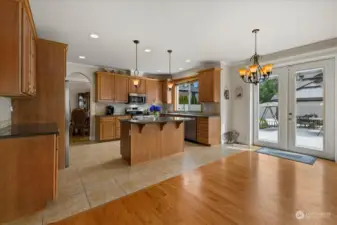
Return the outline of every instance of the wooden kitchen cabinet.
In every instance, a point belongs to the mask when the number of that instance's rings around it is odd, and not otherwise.
[[[30,215],[41,210],[46,207],[47,203],[56,199],[58,183],[58,136],[55,134],[44,134],[40,135],[31,135],[20,137],[11,137],[0,140],[0,163],[1,167],[0,174],[0,188],[1,186],[0,197],[1,201],[0,208],[0,224],[12,221],[22,217]]]
[[[220,127],[220,117],[216,116],[218,117],[198,117],[197,120],[197,142],[207,145],[216,145],[220,144],[220,132],[221,134]]]
[[[128,116],[116,116],[112,115],[110,116],[97,116],[96,119],[96,139],[100,141],[102,141],[115,140],[120,139],[120,119],[128,119],[132,117]]]
[[[128,116],[118,116],[116,117],[115,130],[115,137],[116,139],[120,139],[121,135],[121,127],[120,120],[123,119],[129,119],[132,117]]]
[[[36,93],[36,64],[35,47],[36,49],[35,41],[37,36],[33,19],[28,0],[20,0],[16,1],[10,0],[2,0],[0,3],[0,12],[1,16],[0,21],[1,32],[0,39],[0,50],[1,48],[0,60],[1,64],[0,69],[0,96],[16,97],[29,96],[34,96]]]
[[[115,100],[115,93],[114,89],[115,85],[115,76],[114,76],[107,72],[97,72],[96,75],[96,101],[106,101],[111,102]]]
[[[123,103],[127,103],[128,102],[128,98],[129,88],[128,90],[129,82],[129,78],[125,76],[123,76],[115,75],[114,86],[115,98],[115,102]]]
[[[162,96],[161,94],[162,102],[162,103],[166,104],[170,104],[174,103],[172,102],[173,96],[172,98],[174,88],[173,87],[170,91],[168,88],[168,81],[166,80],[164,81],[160,81],[160,85],[162,90]]]
[[[148,104],[152,104],[152,103],[156,102],[157,96],[157,91],[158,93],[157,86],[157,81],[155,80],[146,80],[146,92],[147,102]]]
[[[137,88],[134,86],[133,81],[134,78],[129,78],[129,93],[146,94],[146,79],[139,79],[139,84]]]
[[[12,99],[12,105],[13,109],[12,116],[12,124],[44,123],[56,123],[59,130],[59,149],[58,153],[59,157],[58,164],[59,162],[59,169],[63,169],[65,166],[65,114],[66,110],[65,107],[65,84],[67,53],[67,45],[65,44],[41,39],[37,39],[36,44],[36,85],[37,93],[35,97],[27,99],[19,99],[21,98]]]
[[[111,117],[113,118],[107,118],[101,119],[100,124],[100,140],[106,140],[115,139],[115,118]]]
[[[199,84],[199,101],[202,102],[216,102],[216,103],[220,102],[220,77],[221,69],[217,68],[211,68],[213,69],[208,69],[206,70],[200,71],[198,76]]]

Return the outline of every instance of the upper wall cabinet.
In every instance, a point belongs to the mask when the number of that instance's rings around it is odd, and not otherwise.
[[[166,80],[160,82],[160,87],[162,90],[162,102],[165,104],[171,104],[173,103],[172,98],[173,100],[174,89],[169,90],[168,85],[168,81]]]
[[[109,101],[111,102],[115,100],[115,93],[114,89],[115,85],[115,75],[114,77],[111,73],[105,72],[97,72],[96,75],[96,101]]]
[[[126,76],[113,74],[108,72],[97,72],[96,75],[96,101],[116,102],[121,103],[127,103],[129,90],[128,91],[129,83],[129,78]]]
[[[0,25],[1,29],[0,42],[0,47],[1,51],[0,58],[0,96],[16,97],[29,96],[34,96],[36,93],[36,58],[35,54],[36,48],[36,32],[28,0],[20,0],[16,1],[12,0],[0,0]]]
[[[220,77],[221,69],[217,68],[212,68],[214,69],[210,69],[204,70],[199,72],[198,78],[199,82],[199,101],[202,102],[216,102],[216,103],[220,102]]]
[[[159,103],[163,101],[162,98],[162,82],[157,80],[146,80],[146,91],[147,103],[150,104],[157,102],[159,102]]]
[[[123,103],[127,103],[128,101],[128,92],[129,94],[128,88],[129,82],[129,78],[125,76],[121,76],[115,75],[115,102]]]
[[[137,87],[134,86],[133,82],[133,78],[130,78],[129,81],[129,93],[146,94],[146,80],[144,79],[139,79],[139,83]]]

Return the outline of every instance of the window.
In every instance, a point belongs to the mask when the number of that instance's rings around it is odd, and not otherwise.
[[[194,82],[190,82],[182,83],[176,86],[176,93],[177,111],[195,111],[200,112],[201,110],[201,106],[199,102],[199,82],[197,81],[192,81]]]

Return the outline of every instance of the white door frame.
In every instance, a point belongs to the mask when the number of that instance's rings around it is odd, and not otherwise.
[[[334,151],[335,143],[334,137],[335,131],[334,127],[335,125],[335,102],[334,63],[334,59],[327,59],[318,61],[294,65],[289,67],[290,68],[289,75],[289,79],[288,112],[292,113],[292,117],[288,122],[288,147],[289,151],[292,151],[315,156],[332,160],[335,158],[335,149]],[[296,118],[297,114],[296,99],[296,88],[294,80],[296,76],[296,72],[314,69],[318,68],[323,68],[323,100],[324,104],[323,106],[324,110],[323,123],[323,132],[324,138],[323,147],[323,151],[319,151],[308,148],[296,146]]]
[[[289,129],[288,126],[288,110],[279,110],[279,124],[283,124],[283,128],[279,127],[279,134],[278,143],[265,142],[258,140],[259,119],[258,121],[259,115],[258,106],[257,102],[259,101],[259,86],[253,86],[253,114],[254,112],[253,121],[253,140],[255,145],[259,145],[268,147],[272,147],[287,150],[289,149],[289,142],[287,133]],[[283,101],[279,98],[279,107],[288,107],[288,83],[290,68],[296,68],[297,66],[301,66],[301,63],[315,63],[315,59],[306,59],[301,61],[297,61],[298,64],[294,65],[294,62],[285,64],[286,63],[280,64],[275,66],[273,73],[279,75],[279,92],[285,91],[287,92],[282,95],[286,96]],[[331,89],[331,85],[337,87],[337,70],[335,70],[335,65],[337,65],[337,56],[333,55],[327,56],[321,56],[316,58],[316,62],[317,61],[329,60],[329,66],[332,67],[333,75],[328,78],[324,77],[329,80],[330,85],[329,90]],[[335,123],[337,120],[337,115],[334,113],[337,112],[337,103],[335,99],[337,99],[337,92],[334,92],[334,88],[332,88],[333,92],[330,96],[331,97],[325,100],[334,102],[334,109],[329,111],[330,114],[334,114],[329,116],[334,121],[330,124],[328,129],[334,131],[329,133],[332,136],[336,133],[337,135],[337,124]],[[333,159],[337,159],[337,154],[336,150],[337,146],[335,144],[334,137],[327,137],[324,139],[326,143],[324,144],[329,150],[327,155],[325,158]],[[286,80],[283,76],[278,74],[285,74],[287,78]],[[332,140],[328,144],[326,140]],[[324,124],[324,129],[326,129],[326,124]],[[335,129],[331,129],[332,126]]]

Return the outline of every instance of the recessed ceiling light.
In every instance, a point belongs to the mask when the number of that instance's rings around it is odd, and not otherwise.
[[[190,59],[186,59],[185,61],[186,63],[190,63],[192,61]]]
[[[99,38],[99,35],[94,33],[91,33],[90,36],[91,38],[95,39]]]
[[[180,71],[184,69],[183,68],[179,68]]]
[[[148,53],[152,51],[151,49],[145,49],[144,51]]]
[[[79,56],[79,59],[85,59],[87,57],[83,56]]]
[[[157,72],[161,72],[161,70],[157,70]]]

